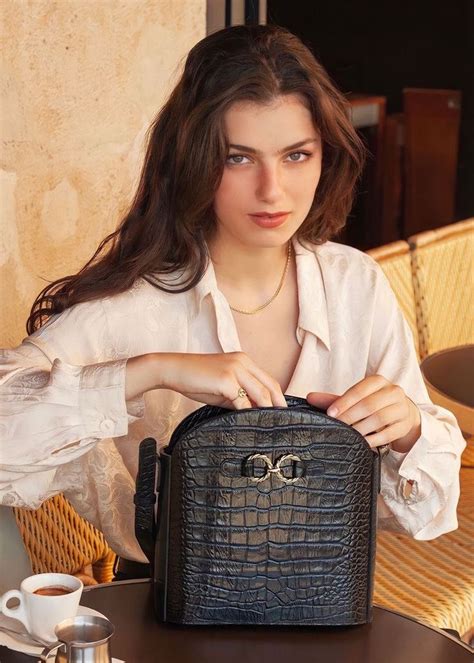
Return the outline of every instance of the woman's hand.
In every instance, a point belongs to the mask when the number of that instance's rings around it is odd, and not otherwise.
[[[212,354],[168,353],[155,353],[133,358],[127,361],[126,382],[126,398],[129,399],[149,390],[161,388],[174,390],[193,400],[208,404],[237,409],[272,406],[286,407],[286,402],[278,382],[259,367],[243,352]],[[238,396],[241,388],[245,390],[248,396]]]
[[[365,437],[369,444],[373,448],[390,443],[392,448],[396,451],[405,453],[409,451],[421,435],[421,419],[419,410],[413,402],[407,397],[402,388],[389,382],[383,376],[375,375],[364,379],[339,396],[332,394],[316,392],[312,392],[307,395],[307,399],[310,404],[323,409],[327,409],[327,414],[350,425]]]

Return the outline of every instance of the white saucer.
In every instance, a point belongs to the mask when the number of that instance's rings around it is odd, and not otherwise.
[[[5,646],[9,649],[27,654],[32,654],[35,656],[39,656],[44,648],[43,646],[34,644],[33,641],[30,645],[27,641],[19,640],[9,633],[4,632],[0,630],[0,644]],[[17,620],[6,616],[0,613],[0,628],[2,626],[16,630],[20,633],[27,635],[27,633],[22,623]],[[103,614],[91,608],[80,605],[78,609],[77,616],[93,616],[106,617]]]

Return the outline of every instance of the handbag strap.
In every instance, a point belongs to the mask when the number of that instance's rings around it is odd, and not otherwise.
[[[158,496],[160,473],[160,463],[156,448],[156,441],[152,438],[146,438],[139,444],[139,458],[136,482],[136,491],[134,496],[135,512],[135,535],[141,547],[153,568],[156,531],[156,521],[155,508]]]

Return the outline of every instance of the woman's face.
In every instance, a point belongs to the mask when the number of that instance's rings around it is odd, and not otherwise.
[[[239,243],[246,246],[267,248],[283,245],[293,236],[305,219],[311,207],[321,172],[322,148],[319,134],[313,123],[311,114],[297,95],[285,95],[266,105],[249,102],[237,102],[229,108],[224,117],[226,134],[230,147],[222,178],[215,197],[214,208],[217,219],[217,233],[215,239],[220,242]]]

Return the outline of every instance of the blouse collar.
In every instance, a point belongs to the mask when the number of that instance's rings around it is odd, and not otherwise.
[[[317,246],[309,248],[294,237],[292,241],[296,263],[299,306],[299,314],[298,325],[296,333],[299,344],[303,343],[304,332],[309,332],[322,341],[328,350],[330,350],[330,340],[328,320],[328,310],[323,277],[317,255]],[[213,264],[210,260],[206,271],[201,280],[193,290],[196,315],[200,312],[202,302],[209,294],[213,302],[216,315],[219,337],[224,351],[235,351],[236,337],[235,325],[230,322],[231,313],[230,308],[223,294],[218,288]]]

